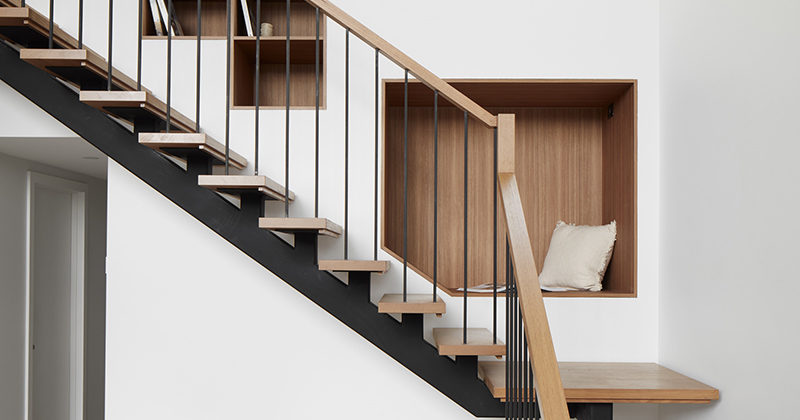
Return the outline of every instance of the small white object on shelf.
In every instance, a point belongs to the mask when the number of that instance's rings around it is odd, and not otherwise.
[[[273,36],[273,25],[270,23],[261,23],[260,32],[261,36],[264,37],[268,37]]]
[[[243,14],[247,36],[254,36],[253,23],[253,17],[250,11],[249,6],[247,0],[240,0],[240,2]]]

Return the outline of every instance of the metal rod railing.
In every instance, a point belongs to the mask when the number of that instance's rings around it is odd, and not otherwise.
[[[171,75],[172,63],[172,30],[174,15],[173,4],[172,0],[167,0],[167,45],[166,90],[167,88],[166,97],[166,126],[165,131],[169,134],[171,127],[171,83],[172,79]]]
[[[112,76],[113,38],[113,0],[109,0],[108,21],[108,54],[107,61],[108,59],[107,74],[107,90],[110,91],[112,90]],[[50,34],[50,48],[52,48],[52,26],[53,28],[52,16],[50,24],[51,29]],[[50,14],[52,15],[52,9]],[[52,0],[51,1],[52,6]]]
[[[232,14],[231,5],[231,0],[226,0],[226,92],[225,125],[225,175],[229,175],[230,167],[230,116],[231,94],[231,57],[232,53],[231,40],[231,18]]]
[[[439,114],[438,107],[439,95],[439,91],[434,91],[434,176],[433,180],[434,186],[433,213],[433,277],[433,302],[437,302],[438,261],[438,163],[439,135],[438,137]]]
[[[201,133],[200,120],[200,116],[201,112],[200,108],[201,104],[201,52],[202,22],[202,5],[201,7],[202,0],[197,0],[197,23],[196,46],[196,89],[195,130],[197,133]]]
[[[291,0],[286,0],[286,34],[285,73],[286,84],[285,89],[286,91],[285,104],[285,180],[284,211],[285,217],[289,217],[289,183],[290,169],[289,164],[290,148],[290,100],[291,96],[290,92],[291,80],[291,53],[290,49],[291,27]]]
[[[379,159],[379,72],[379,63],[380,51],[375,48],[375,55],[374,106],[374,111],[375,115],[374,122],[374,216],[373,255],[373,259],[377,261],[378,249],[378,207]]]
[[[468,257],[468,172],[469,168],[468,159],[468,155],[469,115],[467,111],[464,111],[464,181],[463,228],[463,318],[463,343],[467,344],[467,329],[468,313],[467,309],[468,295],[468,266],[469,262]]]
[[[344,245],[344,259],[348,260],[349,228],[348,230],[349,210],[349,108],[350,64],[349,42],[351,30],[347,29],[345,35],[345,93],[344,116],[344,198]]]
[[[407,282],[408,260],[407,256],[408,242],[408,79],[409,71],[405,68],[404,89],[404,125],[403,148],[403,302],[407,302]]]
[[[83,0],[79,0],[78,5],[78,49],[83,49],[83,16],[84,2]],[[141,7],[141,0],[140,3],[140,9]],[[141,25],[140,26],[141,29]]]
[[[48,48],[51,49],[53,48],[54,28],[54,0],[49,0],[49,15],[48,38]],[[110,29],[109,32],[110,35]]]
[[[498,285],[497,280],[498,259],[497,228],[498,194],[497,196],[498,148],[498,132],[496,127],[493,131],[493,169],[492,173],[493,185],[493,241],[493,297],[492,303],[493,307],[492,315],[493,317],[493,344],[497,344],[497,289]]]
[[[315,10],[315,195],[314,204],[315,208],[314,213],[315,218],[319,217],[319,145],[320,89],[320,11],[318,7]]]
[[[255,49],[254,93],[254,135],[254,174],[259,175],[259,133],[260,111],[260,59],[261,33],[260,29],[261,15],[261,0],[256,0],[256,15],[255,30],[256,34]],[[249,19],[249,16],[244,17]]]
[[[143,17],[143,1],[139,1],[138,10],[138,19],[139,23],[137,43],[137,91],[141,91],[142,75],[142,48],[143,28],[144,24]]]

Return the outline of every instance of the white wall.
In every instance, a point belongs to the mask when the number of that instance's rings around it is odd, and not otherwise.
[[[797,272],[800,199],[798,192],[800,141],[797,132],[800,61],[796,48],[800,41],[800,3],[792,0],[751,2],[669,0],[661,2],[662,183],[661,214],[660,362],[721,389],[721,402],[707,406],[662,406],[661,419],[704,419],[789,418],[795,410],[800,347],[796,326],[800,313],[795,299],[800,291]]]
[[[485,2],[408,0],[390,12],[368,0],[339,0],[334,2],[442,77],[635,78],[639,80],[639,297],[635,299],[549,299],[547,304],[558,355],[561,360],[652,361],[658,360],[658,261],[659,165],[658,2],[636,0],[552,2],[515,0],[487,7]],[[160,197],[145,200],[132,208],[112,201],[127,203],[123,194],[112,195],[110,223],[116,227],[124,223],[125,230],[113,230],[111,240],[121,245],[108,249],[116,274],[113,282],[137,288],[150,315],[169,319],[175,315],[169,305],[154,312],[149,310],[152,298],[178,302],[183,296],[180,289],[160,289],[176,279],[162,271],[147,272],[156,283],[139,283],[139,264],[122,255],[169,239],[169,235],[146,228],[152,221],[130,212],[163,201]],[[372,220],[372,68],[373,52],[354,39],[351,43],[351,221]],[[138,395],[122,391],[151,386],[149,377],[120,376],[135,359],[125,346],[136,347],[141,340],[155,344],[164,337],[132,323],[114,331],[116,342],[109,342],[109,412],[122,417]],[[328,29],[328,110],[322,114],[322,156],[343,156],[343,30],[331,22]],[[298,195],[292,211],[296,216],[313,214],[313,112],[292,112],[292,188]],[[224,41],[203,41],[203,128],[217,139],[224,140]],[[136,77],[136,1],[115,3],[115,66]],[[173,106],[190,117],[194,115],[194,42],[181,40],[174,45]],[[261,165],[264,173],[279,181],[283,180],[283,112],[263,110],[261,125]],[[320,206],[321,215],[343,222],[343,174],[339,159],[323,159],[320,170],[323,184]],[[165,98],[164,41],[145,41],[143,84]],[[252,112],[232,111],[231,142],[233,149],[252,160]],[[371,256],[372,223],[352,223],[350,252],[353,257]],[[111,288],[109,316],[117,320],[140,315],[140,308],[131,308],[130,295],[116,292]],[[470,304],[471,326],[491,326],[491,304],[488,299]],[[373,298],[400,288],[400,272],[396,263],[387,277],[375,283]],[[106,49],[104,23],[86,27],[86,44],[102,54]],[[106,22],[107,0],[86,0],[87,22]],[[289,307],[266,293],[251,309],[235,300],[223,302],[226,310],[261,310],[260,305]],[[446,318],[425,323],[427,327],[460,324],[460,304],[447,298],[449,304]],[[222,262],[232,278],[266,277],[263,271],[247,272],[229,256]],[[226,246],[218,237],[208,241],[175,243],[175,250],[190,245],[200,253]],[[250,380],[221,370],[225,363],[211,364],[212,377],[235,384]],[[180,275],[197,280],[211,280],[206,267],[193,267],[185,260]],[[74,32],[76,20],[67,1],[59,4],[56,15],[64,18],[63,27]],[[223,283],[230,291],[248,297],[263,285],[244,281],[240,284]],[[322,239],[321,257],[341,256],[341,241]],[[622,407],[618,411],[630,410],[632,418],[653,418],[653,407]],[[287,365],[307,360],[285,352],[270,354]],[[429,283],[411,274],[410,291],[429,291]],[[349,339],[333,335],[327,345],[337,350],[350,347]],[[382,77],[401,77],[401,71],[382,59]],[[350,374],[353,383],[371,382],[370,368]],[[154,359],[149,372],[172,371],[165,359]],[[241,327],[250,330],[262,328],[262,320],[241,320]],[[179,349],[191,344],[192,337],[174,336],[171,340]],[[110,180],[111,189],[125,192],[133,183],[114,185],[123,178],[116,176]],[[303,403],[299,395],[291,394],[280,400],[287,405]],[[184,409],[184,403],[163,401],[165,411]],[[351,394],[343,400],[354,405],[363,404],[364,398]],[[31,0],[33,6],[46,11],[46,0]],[[189,318],[186,326],[197,329],[202,324]],[[260,363],[259,357],[240,358],[247,363]],[[284,338],[294,338],[292,330],[281,330]],[[439,397],[441,407],[446,410],[450,403]],[[392,369],[385,362],[376,369]],[[350,412],[333,410],[343,417]],[[189,235],[187,227],[178,238]],[[321,375],[319,381],[333,380]]]
[[[87,209],[89,219],[87,240],[86,315],[86,416],[91,420],[103,418],[103,391],[105,292],[105,220],[106,186],[105,181],[69,172],[37,163],[0,154],[0,216],[0,300],[0,383],[0,419],[22,419],[24,410],[25,323],[26,315],[25,279],[27,172],[32,171],[64,178],[88,184]],[[3,127],[11,122],[2,117]]]

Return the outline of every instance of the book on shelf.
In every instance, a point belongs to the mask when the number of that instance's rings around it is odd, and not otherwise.
[[[247,36],[254,36],[253,23],[253,15],[251,14],[249,6],[247,0],[240,0],[242,10],[245,24]]]
[[[164,24],[165,27],[170,27],[169,18],[166,2],[165,0],[156,0],[163,20],[165,21]],[[173,36],[177,35],[181,36],[184,35],[182,28],[173,12],[172,19],[172,23],[170,32]],[[174,6],[173,11],[174,13]]]
[[[149,0],[150,9],[155,29],[156,36],[163,36],[164,34],[162,23],[159,10],[158,5],[156,0]]]

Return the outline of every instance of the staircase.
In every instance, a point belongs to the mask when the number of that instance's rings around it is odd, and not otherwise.
[[[7,41],[0,44],[0,77],[5,82],[256,261],[477,417],[509,417],[507,408],[478,377],[478,356],[505,357],[508,347],[490,330],[469,327],[433,329],[433,346],[423,339],[423,316],[430,313],[440,317],[446,315],[446,303],[432,294],[389,293],[380,299],[376,308],[370,301],[371,278],[388,272],[389,261],[376,260],[317,260],[319,236],[337,238],[348,233],[344,227],[324,217],[289,217],[289,209],[296,196],[286,185],[262,175],[231,174],[230,170],[247,168],[249,161],[222,141],[204,133],[197,122],[171,108],[169,97],[163,102],[134,79],[113,68],[106,59],[54,25],[51,19],[13,0],[0,0],[0,37]],[[499,183],[511,232],[509,238],[518,275],[528,283],[538,281],[526,228],[518,225],[521,209],[513,200],[516,186],[513,179],[513,116],[495,117],[326,0],[306,1],[431,87],[440,96],[458,105],[468,116],[498,130],[502,168]],[[531,329],[524,329],[531,344],[532,367],[537,373],[542,410],[548,419],[567,419],[566,409],[539,288],[520,285],[520,316]],[[283,202],[286,210],[282,217],[265,216],[265,201]],[[274,233],[294,234],[294,247]],[[348,273],[349,284],[342,283],[332,272]],[[224,175],[214,171],[215,166],[224,167]]]

